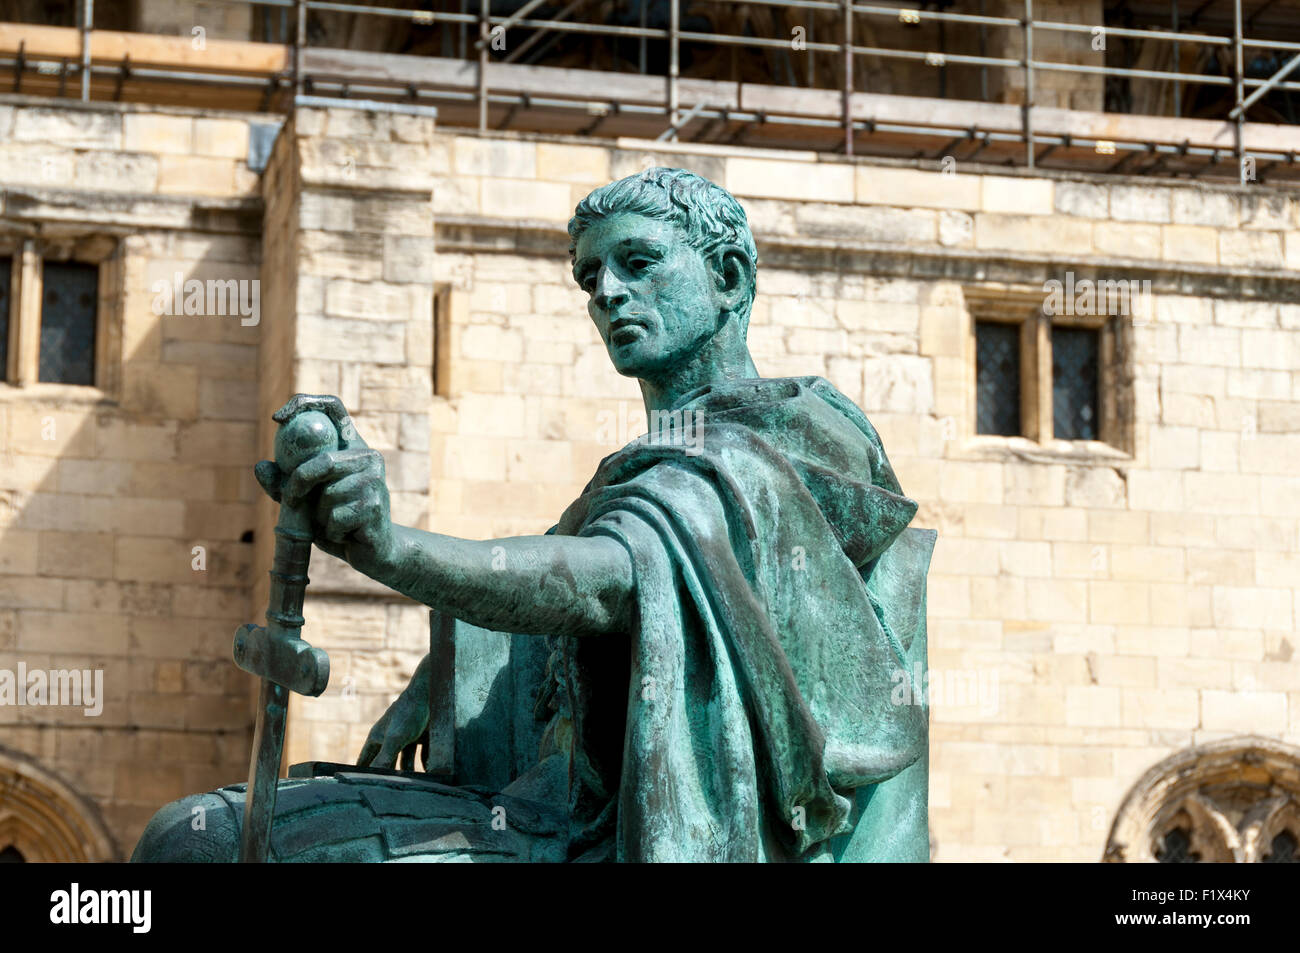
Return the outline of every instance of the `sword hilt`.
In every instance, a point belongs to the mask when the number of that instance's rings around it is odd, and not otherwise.
[[[326,653],[298,638],[304,622],[302,614],[312,542],[311,512],[305,501],[293,506],[282,503],[275,531],[276,542],[265,628],[248,623],[235,631],[234,658],[239,668],[304,695],[319,696],[329,684],[329,660]],[[275,440],[276,465],[286,477],[299,465],[315,455],[337,449],[340,437],[331,418],[317,411],[305,411],[282,423]]]

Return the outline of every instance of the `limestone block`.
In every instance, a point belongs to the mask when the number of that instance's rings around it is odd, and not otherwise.
[[[975,216],[975,247],[982,249],[1028,252],[1042,252],[1047,249],[1063,254],[1091,254],[1092,250],[1092,221],[1061,217],[1031,216],[981,212]]]
[[[1265,230],[1284,230],[1293,227],[1295,206],[1290,196],[1268,192],[1246,189],[1239,195],[1240,213],[1240,227],[1244,229]]]
[[[1115,184],[1110,187],[1110,205],[1112,218],[1118,221],[1148,222],[1161,224],[1170,222],[1172,214],[1171,189],[1148,185],[1135,185]]]
[[[1200,467],[1200,431],[1190,427],[1152,427],[1148,447],[1150,465],[1156,468],[1173,470],[1196,469]]]
[[[1086,623],[1088,619],[1088,594],[1087,583],[1080,581],[1039,578],[1025,579],[1027,619],[1031,621],[1071,623]]]
[[[1088,583],[1089,599],[1089,621],[1095,624],[1144,625],[1149,624],[1150,610],[1148,587],[1140,583],[1095,580]]]
[[[1219,586],[1213,587],[1212,594],[1215,625],[1223,628],[1291,630],[1293,624],[1292,595],[1290,589],[1272,589],[1254,586],[1248,587]]]
[[[123,129],[123,149],[130,152],[158,153],[183,155],[191,152],[194,146],[194,121],[191,117],[143,113],[127,113],[122,117]]]
[[[1219,261],[1221,265],[1232,266],[1278,268],[1283,267],[1284,263],[1281,233],[1272,232],[1222,231],[1219,235]]]
[[[1065,689],[1066,710],[1065,721],[1066,725],[1093,727],[1118,727],[1122,724],[1120,703],[1121,699],[1120,688],[1112,686],[1093,685],[1095,686],[1070,686]]]
[[[15,142],[65,143],[76,148],[87,149],[120,149],[122,145],[122,115],[107,111],[71,109],[64,106],[52,107],[25,107],[16,109],[13,119],[12,137]]]
[[[538,178],[538,146],[530,142],[503,139],[471,137],[456,137],[453,143],[454,169],[458,175],[490,176],[496,178],[527,180]],[[553,162],[556,156],[553,152],[548,158]]]
[[[946,210],[941,210],[938,215],[939,241],[943,247],[971,247],[973,243],[974,220],[969,214]]]
[[[1161,227],[1161,258],[1174,262],[1216,264],[1218,260],[1218,233],[1212,227],[1183,225],[1166,225]]]
[[[1065,483],[1065,505],[1089,508],[1120,508],[1126,505],[1126,481],[1115,469],[1104,467],[1069,467],[1066,472]]]
[[[158,171],[157,190],[163,194],[181,194],[227,196],[236,194],[234,176],[235,164],[231,159],[186,155],[163,154],[161,158]]]
[[[193,151],[199,155],[230,158],[240,160],[246,159],[249,151],[249,126],[245,121],[196,117],[193,121]]]
[[[132,155],[114,152],[87,151],[76,154],[70,177],[73,185],[80,189],[150,193],[158,187],[160,162],[156,155]]]
[[[981,177],[981,209],[986,212],[1005,213],[1021,215],[1051,215],[1055,209],[1053,180],[1048,179],[986,175]]]
[[[1201,692],[1201,727],[1210,730],[1222,730],[1270,735],[1280,733],[1287,728],[1287,696],[1284,692],[1250,691],[1237,692],[1208,689]]]
[[[593,187],[608,184],[611,180],[609,149],[598,145],[586,146],[575,146],[552,143],[537,143],[536,148],[536,175],[537,179],[574,183]],[[489,171],[480,174],[502,175],[509,177],[519,177],[517,172],[495,172]]]
[[[1238,201],[1235,195],[1225,191],[1212,190],[1201,187],[1197,188],[1180,188],[1172,190],[1172,205],[1173,221],[1179,224],[1200,225],[1231,229],[1238,227]]]
[[[857,206],[822,203],[801,203],[796,206],[795,218],[798,231],[807,236],[821,238],[842,238],[873,243],[932,244],[937,240],[937,214],[932,210]]]
[[[856,200],[859,204],[887,205],[905,208],[955,209],[973,211],[981,209],[981,176],[865,165],[860,165],[855,168]]]
[[[1189,729],[1201,727],[1200,693],[1187,689],[1163,689],[1159,691],[1137,688],[1122,688],[1122,717],[1124,726],[1154,729]]]
[[[1290,331],[1256,329],[1246,328],[1241,331],[1241,363],[1243,367],[1283,370],[1289,370],[1298,366],[1297,361],[1300,357],[1300,334]]]
[[[1055,184],[1054,197],[1056,211],[1069,216],[1088,218],[1109,218],[1109,189],[1107,185],[1080,182],[1059,181]]]
[[[738,197],[752,197],[844,203],[852,203],[855,199],[855,171],[852,165],[829,162],[810,163],[779,159],[736,158],[725,159],[725,177],[717,182]]]
[[[864,409],[869,413],[874,411],[930,413],[934,404],[934,385],[931,360],[927,358],[897,356],[885,359],[870,358],[864,361]],[[810,330],[800,329],[791,334],[812,334]]]
[[[517,221],[536,220],[567,222],[573,213],[569,186],[561,184],[540,182],[533,180],[486,177],[480,178],[480,206],[483,214]]]

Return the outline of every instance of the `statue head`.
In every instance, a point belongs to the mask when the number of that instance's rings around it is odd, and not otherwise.
[[[580,202],[568,226],[574,279],[589,296],[588,309],[618,373],[647,380],[672,375],[691,362],[730,364],[749,357],[744,340],[756,288],[757,252],[744,210],[729,192],[686,169],[652,168],[595,190]]]

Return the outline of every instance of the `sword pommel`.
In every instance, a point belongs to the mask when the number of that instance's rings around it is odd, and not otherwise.
[[[277,467],[287,476],[302,463],[319,453],[337,450],[339,443],[338,432],[332,420],[326,415],[318,411],[305,411],[294,416],[280,427],[275,438],[275,455]]]

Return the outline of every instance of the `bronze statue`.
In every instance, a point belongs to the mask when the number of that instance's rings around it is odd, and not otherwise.
[[[326,449],[283,453],[256,466],[259,483],[281,506],[304,514],[316,546],[448,617],[546,650],[529,707],[540,741],[535,761],[501,789],[414,771],[414,749],[426,736],[431,710],[427,657],[409,686],[375,725],[354,770],[280,782],[273,828],[263,844],[272,860],[927,860],[927,706],[917,684],[925,665],[925,574],[935,534],[907,528],[917,505],[904,496],[875,430],[854,404],[821,378],[761,379],[745,342],[756,287],[757,253],[743,209],[727,191],[685,170],[655,168],[597,189],[580,203],[569,225],[574,279],[589,296],[588,311],[617,371],[640,380],[650,432],[604,460],[584,491],[546,535],[486,541],[464,540],[392,524],[382,454],[367,448],[337,398],[298,395],[275,416],[286,427],[307,412]],[[246,792],[240,785],[170,804],[156,815],[137,847],[134,860],[234,860]],[[278,672],[280,691],[319,684],[319,663],[289,625],[278,646],[261,643],[261,673]],[[298,685],[265,660],[274,648],[303,666]],[[322,413],[337,433],[320,434]]]

